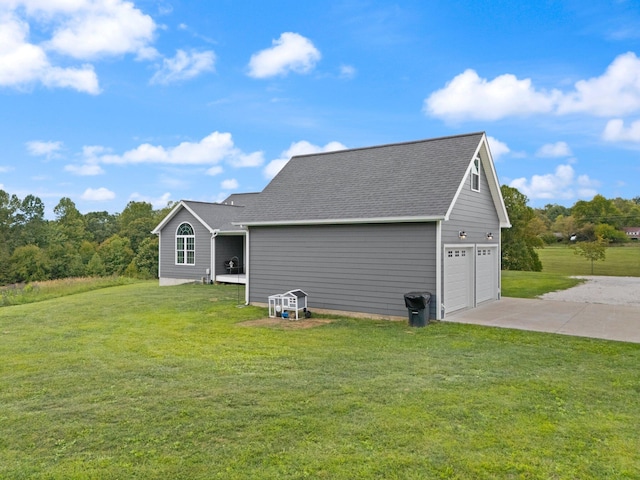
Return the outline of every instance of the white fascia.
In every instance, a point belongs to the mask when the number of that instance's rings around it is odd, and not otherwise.
[[[244,226],[275,226],[298,225],[324,225],[347,224],[370,224],[393,223],[411,223],[434,222],[444,220],[445,216],[430,216],[426,217],[422,216],[406,217],[386,217],[364,218],[330,219],[306,220],[272,221],[260,222],[261,221],[251,222],[232,222],[233,225]]]

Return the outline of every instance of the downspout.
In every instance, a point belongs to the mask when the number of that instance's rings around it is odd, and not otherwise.
[[[158,247],[158,279],[162,278],[161,277],[161,264],[162,266],[161,257],[162,248],[161,243],[162,243],[161,239],[162,237],[161,232],[155,233],[158,237],[159,246]]]
[[[498,239],[498,256],[497,260],[498,264],[498,288],[497,295],[499,301],[501,298],[501,282],[502,262],[501,260],[502,256],[502,230],[503,229],[499,228]]]
[[[245,240],[245,274],[246,278],[245,289],[245,305],[249,305],[249,297],[250,275],[250,263],[249,259],[250,249],[250,240],[249,227],[244,227],[246,231]]]
[[[438,220],[436,223],[436,303],[436,320],[442,320],[443,310],[439,305],[444,305],[442,301],[442,249],[442,221]]]
[[[216,253],[215,244],[215,239],[218,235],[220,230],[217,229],[212,232],[211,239],[211,257],[210,262],[211,266],[210,267],[211,276],[210,280],[214,283],[216,278],[215,257],[215,251]]]

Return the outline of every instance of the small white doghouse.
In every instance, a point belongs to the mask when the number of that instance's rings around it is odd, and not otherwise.
[[[298,288],[297,290],[292,290],[285,293],[272,295],[268,297],[269,309],[269,317],[273,318],[277,317],[288,318],[295,312],[295,320],[299,320],[299,312],[303,311],[307,317],[308,312],[307,308],[307,294]]]

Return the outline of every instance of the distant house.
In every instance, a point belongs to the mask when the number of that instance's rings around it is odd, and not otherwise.
[[[510,225],[486,136],[483,132],[464,135],[293,157],[250,206],[239,211],[232,224],[247,231],[247,277],[246,299],[248,303],[265,304],[269,295],[299,288],[308,293],[309,308],[380,315],[386,317],[407,316],[403,295],[411,291],[431,292],[430,317],[440,319],[455,312],[500,298],[500,230]],[[174,232],[181,220],[177,220],[167,231]]]
[[[622,230],[624,231],[628,238],[632,240],[636,240],[636,241],[640,239],[640,227],[623,227]]]
[[[173,285],[191,282],[211,282],[246,283],[245,266],[246,230],[231,223],[233,219],[237,218],[244,207],[254,198],[254,194],[231,195],[223,204],[181,200],[152,232],[159,236],[159,275],[160,285]]]

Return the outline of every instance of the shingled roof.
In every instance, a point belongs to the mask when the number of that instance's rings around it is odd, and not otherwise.
[[[248,206],[254,204],[260,194],[259,192],[250,192],[246,193],[237,193],[229,195],[225,200],[221,203],[225,205]]]
[[[447,215],[473,159],[481,148],[484,132],[463,135],[293,157],[261,193],[257,202],[244,210],[234,221],[245,225],[355,221],[369,221],[391,219],[444,219]],[[495,173],[491,167],[493,178]]]
[[[152,232],[157,234],[182,208],[186,208],[191,213],[212,233],[215,231],[224,232],[241,232],[242,228],[232,223],[241,213],[244,208],[243,206],[228,205],[215,203],[181,200]]]

